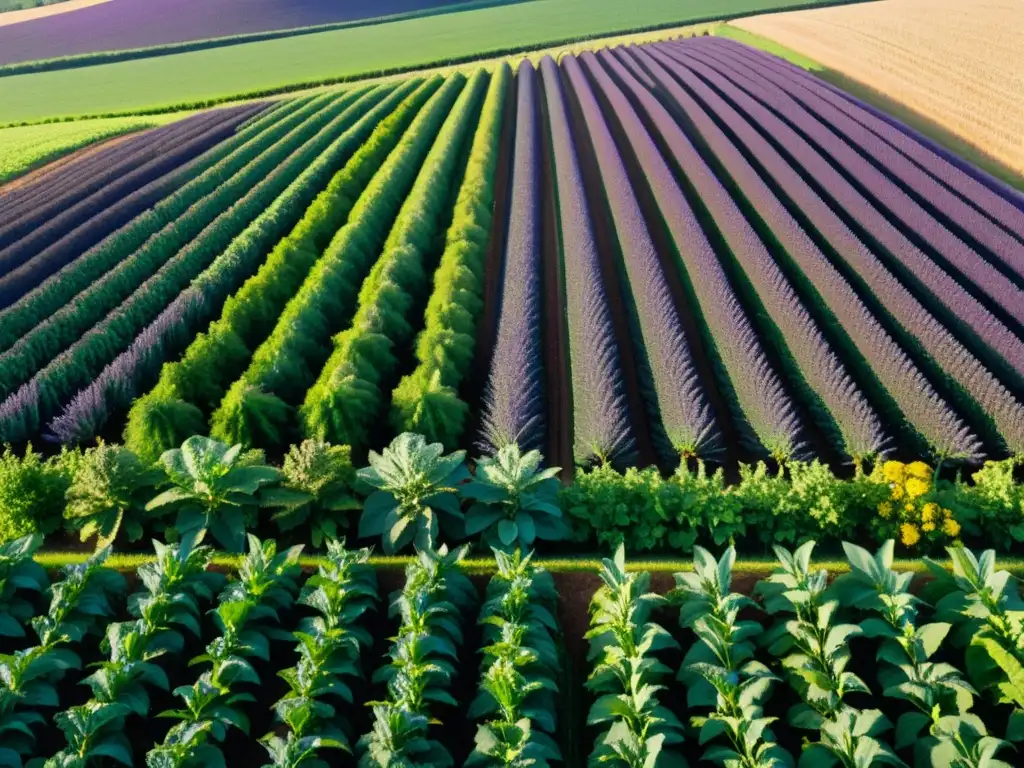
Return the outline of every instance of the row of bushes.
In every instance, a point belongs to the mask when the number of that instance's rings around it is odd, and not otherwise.
[[[299,403],[320,370],[330,349],[330,336],[348,326],[360,287],[380,254],[383,241],[410,190],[424,160],[466,79],[458,75],[444,81],[424,106],[354,206],[348,221],[336,235],[297,293],[291,298],[269,338],[257,349],[247,370],[233,383],[211,420],[211,433],[220,439],[265,447],[285,447],[288,442],[287,427],[295,422],[291,408]]]
[[[377,420],[384,416],[387,393],[399,367],[401,353],[411,342],[429,290],[438,247],[451,208],[452,184],[457,182],[464,145],[473,132],[489,78],[481,69],[470,79],[445,121],[397,217],[381,253],[360,290],[358,307],[350,327],[335,338],[333,351],[314,386],[308,392],[300,414],[307,434],[351,445],[360,451],[366,448]],[[502,87],[497,78],[492,87]]]
[[[727,484],[723,471],[684,465],[669,478],[652,468],[617,471],[608,464],[578,473],[574,484],[563,487],[557,479],[559,468],[545,468],[539,451],[524,453],[513,444],[475,462],[470,472],[463,450],[445,456],[443,446],[405,432],[379,454],[370,451],[368,467],[355,471],[348,448],[310,439],[290,449],[280,469],[267,464],[263,454],[195,435],[150,464],[125,447],[104,443],[84,451],[67,449],[47,460],[30,449],[21,457],[8,448],[0,457],[0,541],[67,528],[101,544],[138,540],[145,534],[177,535],[207,529],[223,548],[238,551],[246,529],[263,531],[269,525],[318,547],[349,524],[349,512],[362,511],[357,535],[364,539],[382,538],[385,553],[433,547],[440,540],[474,539],[494,548],[533,547],[537,540],[571,542],[567,546],[608,547],[623,543],[637,552],[689,552],[698,544],[742,543],[748,552],[770,551],[771,545],[812,540],[834,544],[850,539],[897,540],[910,552],[935,551],[962,540],[1010,549],[1024,538],[1024,485],[1015,481],[1016,460],[990,461],[966,478],[947,480],[925,462],[881,461],[850,479],[839,479],[825,464],[792,462],[776,472],[761,464],[742,467],[739,483]],[[260,521],[260,509],[276,510],[268,521]]]
[[[191,433],[188,428],[203,429],[206,417],[220,401],[237,372],[245,368],[254,350],[269,334],[287,301],[295,294],[334,233],[349,214],[354,201],[366,183],[366,173],[372,173],[382,160],[373,139],[394,122],[407,121],[419,106],[415,81],[401,86],[365,114],[337,142],[353,155],[307,210],[295,228],[279,242],[257,273],[226,301],[220,318],[190,344],[182,359],[164,366],[156,387],[132,405],[126,435],[130,448],[154,460],[165,450],[175,446]],[[173,429],[161,429],[157,425],[167,422]],[[381,149],[385,154],[390,147],[386,144]],[[173,413],[182,415],[171,419]]]
[[[359,99],[294,151],[244,199],[220,216],[110,314],[45,367],[6,402],[0,415],[0,438],[14,442],[29,440],[77,391],[89,385],[99,375],[104,365],[115,359],[183,290],[201,295],[211,312],[255,270],[252,262],[262,258],[271,245],[288,231],[321,188],[318,177],[332,172],[339,159],[329,150],[337,137],[368,106]]]

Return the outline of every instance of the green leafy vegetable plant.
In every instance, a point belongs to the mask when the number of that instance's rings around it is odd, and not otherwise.
[[[160,470],[145,466],[134,453],[118,445],[101,443],[97,447],[86,450],[76,465],[66,496],[67,504],[64,515],[78,531],[82,542],[96,536],[97,550],[112,544],[123,529],[128,541],[138,541],[142,536],[146,500],[152,497],[152,490],[164,475]]]
[[[531,766],[543,768],[562,757],[555,741],[558,679],[561,661],[555,638],[558,629],[555,617],[557,594],[549,573],[531,563],[531,555],[507,554],[495,548],[497,571],[489,583],[479,620],[483,633],[483,656],[480,690],[467,715],[472,718],[485,721],[478,725],[474,751],[465,764],[467,768],[497,768],[501,766]]]
[[[0,636],[13,637],[25,637],[25,626],[34,613],[34,597],[44,592],[50,583],[44,569],[34,560],[34,556],[42,544],[42,537],[37,534],[22,537],[0,545]]]
[[[472,583],[458,568],[466,553],[465,546],[450,552],[444,546],[439,550],[421,550],[413,563],[407,566],[405,586],[391,604],[391,614],[401,617],[400,627],[389,651],[389,662],[375,673],[373,681],[387,684],[387,700],[373,703],[373,729],[359,740],[359,768],[389,768],[424,765],[448,768],[453,765],[451,754],[443,745],[428,734],[436,705],[458,706],[448,689],[454,675],[458,652],[463,636],[460,620],[464,611],[475,603],[476,593]]]
[[[365,501],[358,534],[364,539],[383,535],[383,547],[387,555],[399,551],[411,543],[421,550],[431,549],[437,540],[441,521],[445,522],[446,531],[453,532],[459,530],[464,522],[458,496],[458,485],[470,477],[464,463],[465,451],[457,451],[446,456],[440,443],[427,444],[422,436],[403,432],[380,454],[370,451],[369,456],[370,467],[358,470],[358,479],[375,490]]]
[[[293,446],[285,456],[280,486],[263,489],[261,500],[263,506],[281,508],[272,516],[280,531],[289,531],[308,524],[312,531],[312,545],[317,548],[338,537],[339,522],[345,528],[347,521],[342,513],[360,509],[360,504],[351,493],[351,487],[355,479],[355,471],[352,466],[350,448],[314,440],[306,440],[299,445]]]
[[[683,742],[683,726],[669,709],[659,703],[658,694],[672,671],[656,657],[658,651],[677,647],[676,642],[664,628],[650,620],[651,610],[664,603],[664,598],[649,591],[650,574],[626,571],[624,547],[620,545],[613,559],[604,559],[600,574],[603,584],[591,599],[588,660],[594,665],[585,685],[599,696],[589,711],[587,723],[608,728],[597,740],[588,763],[629,768],[663,768],[682,764],[681,755],[671,748]]]
[[[29,443],[23,456],[18,456],[9,445],[0,456],[0,543],[36,533],[48,534],[58,529],[61,522],[65,495],[69,482],[64,456],[46,459],[34,451]]]
[[[339,700],[350,707],[354,705],[353,695],[344,678],[361,677],[360,655],[372,647],[372,638],[362,623],[362,617],[377,601],[376,574],[369,562],[370,551],[366,549],[351,551],[344,548],[344,542],[329,541],[327,562],[308,580],[301,593],[298,602],[314,610],[318,614],[304,620],[295,635],[299,660],[296,665],[279,673],[290,689],[274,706],[277,717],[289,729],[284,737],[276,733],[267,734],[262,740],[272,760],[264,768],[311,768],[328,765],[317,756],[324,749],[340,749],[351,752],[348,736],[338,725],[338,708],[331,702]]]
[[[265,464],[260,456],[243,455],[241,444],[232,447],[203,436],[193,436],[184,442],[181,448],[165,451],[160,460],[172,487],[152,499],[146,506],[147,511],[177,508],[178,514],[174,529],[178,536],[194,535],[201,538],[201,532],[209,531],[220,545],[231,552],[241,552],[246,529],[251,526],[260,503],[258,493],[260,489],[279,480],[281,472]]]
[[[280,611],[293,605],[298,586],[300,546],[279,552],[275,542],[260,540],[249,534],[249,549],[238,571],[237,579],[225,586],[213,615],[220,634],[208,644],[205,652],[191,660],[190,665],[210,665],[192,684],[178,687],[172,693],[182,701],[181,708],[164,712],[161,716],[179,720],[171,728],[164,742],[147,753],[147,765],[165,768],[191,768],[225,764],[221,749],[208,741],[223,742],[230,727],[248,732],[249,720],[242,705],[255,701],[254,695],[239,689],[246,685],[260,686],[260,679],[248,659],[252,657],[269,660],[272,640],[292,637],[275,626]]]
[[[568,532],[558,502],[558,495],[561,485],[557,477],[561,469],[557,467],[542,469],[543,456],[536,449],[523,454],[517,445],[513,443],[501,448],[493,458],[481,458],[477,463],[474,479],[460,489],[463,496],[475,502],[466,513],[465,534],[472,536],[482,533],[484,542],[492,548],[499,548],[509,552],[513,547],[531,548],[536,540],[557,540],[565,538]]]
[[[792,757],[775,743],[770,727],[774,718],[764,716],[763,705],[773,683],[780,679],[755,657],[755,641],[764,631],[761,624],[751,619],[739,620],[740,611],[757,608],[751,598],[731,591],[732,568],[737,554],[731,546],[718,561],[706,550],[699,546],[694,549],[694,572],[675,574],[676,587],[671,596],[680,602],[680,623],[695,632],[698,639],[686,654],[678,677],[687,684],[687,703],[691,708],[712,707],[710,714],[692,718],[693,725],[699,729],[701,744],[724,737],[725,745],[712,744],[704,753],[704,759],[727,768],[781,768],[792,764]]]

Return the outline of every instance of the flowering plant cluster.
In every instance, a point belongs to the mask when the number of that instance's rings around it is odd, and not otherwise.
[[[873,480],[887,484],[890,490],[889,497],[877,505],[878,519],[874,527],[881,539],[897,535],[902,544],[910,549],[918,546],[924,538],[929,543],[957,541],[961,531],[961,525],[954,517],[952,511],[939,503],[935,480],[935,470],[922,460],[907,464],[897,461],[886,461],[876,465],[871,474]]]

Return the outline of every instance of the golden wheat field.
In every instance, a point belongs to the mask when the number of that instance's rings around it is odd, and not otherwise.
[[[880,0],[871,3],[758,16],[732,22],[739,28],[770,39],[899,102],[1020,174],[1024,173],[1024,0]]]

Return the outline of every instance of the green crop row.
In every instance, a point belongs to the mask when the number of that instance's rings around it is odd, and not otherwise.
[[[358,451],[368,446],[375,421],[384,415],[386,384],[396,373],[401,352],[413,339],[418,308],[427,295],[438,240],[451,205],[452,179],[457,179],[463,145],[476,122],[488,77],[480,70],[470,81],[447,118],[397,218],[381,254],[360,290],[358,309],[350,327],[335,338],[334,350],[315,384],[307,394],[300,413],[307,435],[353,446]]]
[[[465,81],[460,75],[442,82],[440,76],[425,86],[435,91],[355,204],[345,225],[338,232],[295,296],[290,300],[270,337],[257,349],[249,367],[231,387],[211,420],[211,434],[249,445],[285,445],[288,437],[281,425],[289,423],[290,407],[299,402],[322,364],[331,334],[345,325],[354,304],[357,288],[379,254],[382,241],[412,184],[423,159]]]
[[[424,328],[416,342],[416,369],[402,379],[392,394],[391,421],[397,432],[417,432],[453,451],[463,436],[469,405],[459,397],[459,387],[466,376],[474,356],[478,322],[482,311],[485,257],[491,233],[500,136],[512,74],[509,65],[498,68],[493,75],[470,151],[464,178],[455,203],[452,223],[447,232],[445,248],[434,276],[433,291],[426,307]]]
[[[190,424],[203,425],[206,415],[220,402],[236,371],[244,368],[251,356],[251,350],[265,339],[288,299],[296,292],[331,237],[350,212],[354,200],[389,148],[388,143],[373,142],[373,135],[389,134],[389,126],[407,121],[426,97],[416,98],[418,81],[409,81],[365,114],[339,138],[336,146],[353,155],[309,207],[296,227],[276,246],[258,272],[226,301],[220,318],[190,344],[182,360],[164,366],[156,387],[133,404],[125,434],[132,449],[154,459],[189,435],[181,433]]]

